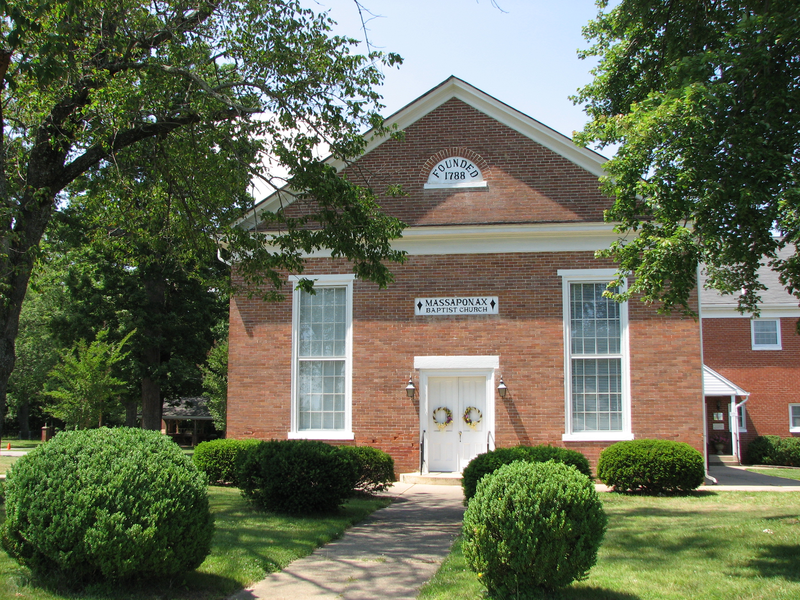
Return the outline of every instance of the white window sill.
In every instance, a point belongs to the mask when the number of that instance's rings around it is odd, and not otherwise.
[[[800,433],[800,428],[790,428],[789,432],[792,433]]]
[[[629,432],[585,432],[583,433],[562,434],[562,441],[578,442],[595,441],[625,441],[634,439],[634,435]]]
[[[773,345],[769,346],[752,346],[752,350],[755,351],[778,351],[782,350],[782,346],[778,345]]]
[[[333,441],[350,440],[354,440],[354,433],[351,431],[321,430],[313,430],[309,431],[288,432],[287,439],[323,440],[321,441],[329,440]]]

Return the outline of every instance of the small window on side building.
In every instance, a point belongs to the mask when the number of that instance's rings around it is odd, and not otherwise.
[[[780,319],[753,319],[751,322],[751,338],[753,350],[781,350],[781,342]]]

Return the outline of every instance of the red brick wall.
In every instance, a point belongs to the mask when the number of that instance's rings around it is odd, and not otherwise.
[[[704,363],[751,394],[746,406],[747,420],[747,432],[742,434],[742,452],[745,456],[747,443],[759,435],[772,435],[789,436],[789,403],[800,403],[800,337],[797,333],[797,318],[781,318],[782,350],[751,350],[751,321],[746,318],[714,318],[703,320]],[[727,401],[722,399],[723,408]]]
[[[394,268],[396,283],[381,291],[375,285],[356,281],[354,288],[353,333],[353,426],[356,444],[374,445],[393,454],[399,473],[417,470],[419,461],[418,397],[409,400],[404,390],[415,356],[444,355],[500,355],[500,371],[510,391],[507,400],[496,399],[496,437],[498,446],[547,443],[581,450],[595,463],[600,450],[609,443],[563,443],[565,412],[562,287],[557,269],[609,267],[586,252],[564,253],[427,256],[410,257],[406,264]],[[655,437],[684,440],[700,450],[702,443],[702,392],[698,325],[690,319],[657,316],[653,309],[635,301],[630,307],[632,425],[636,438]],[[287,285],[287,301],[274,306],[236,296],[231,303],[228,436],[285,439],[290,427],[291,336],[291,293]],[[501,314],[484,316],[414,317],[414,297],[497,295]],[[344,261],[313,260],[307,273],[349,273]]]
[[[400,184],[407,195],[397,198],[379,195],[379,202],[384,212],[400,219],[410,226],[588,221],[600,222],[611,201],[599,192],[597,178],[577,165],[457,99],[452,99],[405,129],[404,141],[388,140],[344,171],[351,179],[364,182],[377,193],[385,191],[387,184]],[[466,189],[423,189],[430,169],[442,158],[453,155],[467,156],[480,167],[489,187]],[[296,204],[286,212],[291,215],[301,210]]]

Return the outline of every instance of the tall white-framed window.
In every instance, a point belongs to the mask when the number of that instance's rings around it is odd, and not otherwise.
[[[800,431],[800,404],[790,404],[789,406],[790,428],[790,432],[796,433]]]
[[[630,393],[628,329],[628,307],[603,296],[607,284],[614,276],[614,270],[559,270],[558,275],[562,277],[564,322],[566,431],[561,438],[566,441],[611,441],[632,439],[630,412]]]
[[[315,281],[314,295],[297,289],[293,293],[292,415],[289,439],[354,440],[352,429],[352,313],[353,275],[319,275],[307,277]]]
[[[751,319],[751,341],[753,350],[782,350],[781,336],[780,319]]]

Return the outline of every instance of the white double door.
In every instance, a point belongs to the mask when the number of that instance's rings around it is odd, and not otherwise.
[[[429,376],[427,380],[427,419],[423,418],[423,426],[427,431],[427,466],[429,472],[461,472],[475,456],[486,451],[489,438],[489,428],[487,404],[487,376]],[[464,418],[469,408],[468,417],[472,422],[471,426]],[[453,420],[448,424],[448,411]]]

